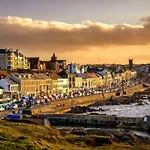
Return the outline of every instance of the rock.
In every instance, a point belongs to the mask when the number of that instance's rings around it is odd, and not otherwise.
[[[84,129],[80,128],[76,129],[74,129],[70,132],[73,134],[80,135],[87,135],[87,133]]]
[[[101,108],[99,108],[99,111],[107,111]]]
[[[145,105],[141,102],[136,105],[137,106]]]

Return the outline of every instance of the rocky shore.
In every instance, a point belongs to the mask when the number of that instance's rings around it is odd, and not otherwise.
[[[122,129],[104,129],[106,130],[98,129],[93,129],[75,128],[67,128],[65,129],[59,129],[60,133],[64,135],[64,136],[69,134],[76,135],[75,138],[80,137],[80,143],[83,140],[84,143],[88,145],[89,143],[89,146],[95,146],[110,145],[116,143],[125,143],[129,145],[136,146],[134,145],[146,143],[149,144],[150,142],[150,137],[144,137],[140,135],[135,134],[134,132]],[[72,135],[72,139],[69,139],[68,137],[67,141],[72,143],[73,142],[77,142],[76,140],[72,140],[74,139]],[[82,135],[83,139],[81,138]]]
[[[143,100],[148,99],[150,102],[150,95],[147,94],[150,94],[150,90],[146,90],[146,95],[144,90],[144,92],[139,92],[132,94],[134,95],[117,97],[113,96],[110,96],[110,98],[108,98],[102,101],[97,101],[94,103],[87,106],[79,106],[71,107],[71,110],[65,113],[84,113],[88,112],[103,111],[107,111],[101,108],[97,109],[93,107],[97,107],[107,105],[129,105],[133,103],[137,103],[138,106],[143,105],[144,105],[147,103]]]

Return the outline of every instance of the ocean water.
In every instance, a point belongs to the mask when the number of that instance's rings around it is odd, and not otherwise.
[[[145,99],[140,100],[142,101],[142,105],[137,104],[139,103],[134,103],[127,105],[107,105],[95,107],[89,107],[91,108],[97,110],[93,112],[91,113],[94,113],[101,114],[112,115],[129,117],[143,117],[147,115],[150,115],[150,102],[149,100],[145,98]],[[99,111],[100,107],[101,108],[106,111]],[[92,114],[90,113],[92,112],[88,112],[85,114]]]

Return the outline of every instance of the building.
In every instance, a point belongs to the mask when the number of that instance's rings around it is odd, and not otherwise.
[[[59,68],[58,61],[57,60],[57,56],[56,58],[55,54],[54,52],[52,58],[51,56],[50,65],[50,69],[53,70],[58,70]]]
[[[30,65],[30,69],[41,69],[40,65],[40,61],[39,57],[29,57],[28,60]]]
[[[28,58],[19,52],[19,50],[7,49],[8,48],[4,49],[0,49],[0,70],[12,70],[25,69],[29,69],[30,67],[29,68]]]
[[[51,65],[50,61],[41,61],[41,64],[45,65],[43,67],[45,68],[43,70],[51,69]]]
[[[61,78],[56,72],[52,72],[50,75],[50,76],[52,80],[52,90],[51,94],[57,94],[58,92],[58,79]]]
[[[1,96],[2,94],[3,96],[4,90],[0,85],[0,98]]]
[[[133,69],[133,59],[131,59],[133,58],[129,59],[129,69]]]
[[[0,85],[4,90],[5,93],[9,93],[13,95],[14,94],[18,94],[19,92],[19,84],[18,84],[14,81],[13,80],[6,77],[6,78],[0,80]]]
[[[102,78],[103,84],[102,82],[103,87],[110,87],[113,81],[112,75],[110,71],[106,69],[102,69],[96,72],[103,77]]]
[[[39,73],[34,73],[32,74],[34,79],[35,79],[36,93],[36,94],[40,95],[44,95],[48,92],[47,89],[47,83],[45,77],[44,77]]]
[[[94,89],[98,89],[100,87],[101,83],[99,76],[94,73],[90,73],[89,75],[90,75],[92,79],[91,78],[92,82],[91,85],[92,83],[91,87]]]
[[[75,88],[75,79],[76,75],[74,74],[72,74],[67,71],[62,71],[57,74],[62,78],[64,78],[68,79],[68,81],[69,89],[72,90]]]
[[[38,73],[34,73],[32,74],[35,80],[36,84],[36,96],[37,94],[40,95],[49,95],[51,92],[52,88],[52,84],[51,79],[49,75],[50,74]]]
[[[68,78],[59,78],[57,79],[58,81],[58,93],[63,94],[63,93],[67,94],[69,91],[68,82]]]
[[[92,88],[92,80],[90,75],[88,74],[90,73],[82,73],[77,75],[80,77],[82,77],[82,88],[88,89]]]
[[[79,64],[73,63],[69,64],[68,65],[68,72],[73,74],[80,73],[80,68],[81,68]]]
[[[76,90],[81,90],[82,86],[82,81],[83,83],[82,77],[81,77],[77,75],[76,74],[75,81],[75,86]]]
[[[58,60],[58,63],[59,69],[63,70],[66,69],[66,60]]]
[[[14,74],[10,74],[8,77],[8,78],[13,80],[14,81],[19,84],[19,93],[21,96],[36,95],[36,82],[35,78],[32,74],[28,73],[12,73]]]

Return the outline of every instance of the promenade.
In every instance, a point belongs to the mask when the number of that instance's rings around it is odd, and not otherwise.
[[[108,92],[110,93],[105,93],[104,96],[104,98],[102,94],[100,94],[90,95],[78,97],[69,99],[61,100],[56,101],[52,102],[49,104],[42,105],[31,108],[34,115],[35,114],[47,113],[60,114],[65,113],[67,111],[71,109],[71,107],[80,106],[78,105],[82,106],[86,106],[93,103],[97,101],[102,101],[107,99],[111,97],[112,96],[116,96],[116,92]],[[127,95],[131,95],[136,92],[140,91],[144,91],[146,89],[141,85],[142,84],[131,87],[127,89],[126,88]],[[122,91],[120,96],[124,95],[123,94]]]

